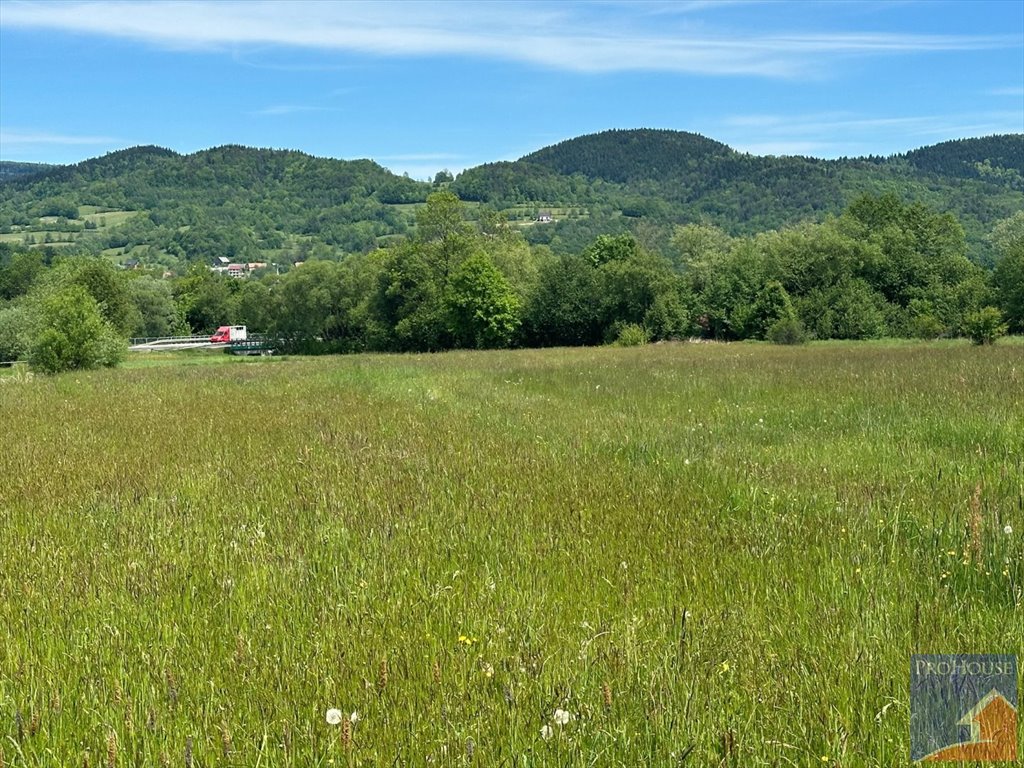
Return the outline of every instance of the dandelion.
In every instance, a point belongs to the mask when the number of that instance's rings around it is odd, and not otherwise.
[[[730,663],[727,661],[723,661],[719,666],[719,674],[722,675],[726,674],[730,671],[731,667]]]
[[[354,725],[362,718],[357,711],[353,711],[349,717],[350,723]]]
[[[329,708],[326,712],[325,718],[327,723],[331,725],[337,725],[342,722],[343,716],[341,710],[334,708]]]
[[[546,724],[540,729],[540,735],[543,740],[549,740],[553,734],[553,730],[550,725]]]
[[[559,708],[555,710],[552,720],[559,726],[565,726],[569,721],[571,717],[570,713]]]
[[[1011,525],[1007,524],[1004,528],[1003,530],[1004,534],[1008,536],[1012,534],[1013,533],[1013,529]]]

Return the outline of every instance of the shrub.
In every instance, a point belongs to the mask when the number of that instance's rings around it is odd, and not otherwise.
[[[1008,328],[1004,322],[1002,314],[997,308],[989,306],[968,315],[964,322],[964,330],[973,343],[980,345],[991,344],[999,337],[1005,334]]]
[[[31,336],[31,314],[26,307],[16,305],[0,309],[0,363],[17,361],[23,359],[29,351]]]
[[[41,305],[41,329],[29,349],[29,362],[34,369],[50,374],[77,369],[88,369],[102,366],[111,367],[117,365],[126,353],[126,343],[102,316],[95,299],[80,285],[73,285],[45,297]]]
[[[805,343],[808,338],[806,330],[800,320],[791,316],[790,318],[782,318],[771,325],[768,330],[766,336],[768,340],[775,344],[790,345],[796,345]]]
[[[926,339],[936,339],[943,335],[946,329],[940,320],[931,314],[922,314],[913,316],[909,323],[909,331],[915,338]]]
[[[623,325],[619,331],[614,343],[617,346],[627,347],[628,346],[640,346],[646,344],[650,341],[649,333],[641,326],[634,323]]]

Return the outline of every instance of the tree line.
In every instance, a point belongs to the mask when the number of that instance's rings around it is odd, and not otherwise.
[[[809,339],[966,336],[989,339],[1003,330],[1024,333],[1024,211],[999,222],[989,236],[999,260],[991,271],[968,260],[963,229],[955,217],[891,195],[860,197],[835,218],[737,238],[710,224],[694,223],[675,227],[668,254],[645,247],[633,233],[601,234],[578,252],[562,254],[531,244],[498,213],[483,212],[470,222],[464,205],[452,191],[438,191],[417,211],[414,231],[388,246],[334,260],[312,258],[287,273],[233,280],[198,262],[173,280],[122,270],[102,258],[61,257],[4,243],[0,253],[0,360],[27,359],[43,371],[114,364],[123,358],[127,337],[207,333],[224,324],[240,324],[279,340],[282,350],[305,353],[380,351],[401,352],[642,342],[697,337],[720,340],[765,339],[788,344]]]

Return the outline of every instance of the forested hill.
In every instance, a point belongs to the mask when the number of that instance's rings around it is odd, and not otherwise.
[[[0,182],[13,179],[19,177],[34,175],[51,169],[55,167],[51,165],[39,163],[18,162],[8,161],[0,161]]]
[[[665,251],[675,226],[695,222],[712,223],[732,235],[752,234],[836,215],[863,193],[894,193],[902,199],[953,213],[965,228],[971,259],[989,265],[994,257],[987,238],[993,224],[1024,208],[1024,134],[945,142],[897,156],[831,160],[749,155],[700,135],[675,130],[610,130],[564,141],[511,162],[490,163],[466,170],[451,182],[439,175],[434,185],[397,176],[371,160],[339,160],[314,157],[300,152],[225,146],[185,155],[157,147],[134,147],[70,166],[50,167],[0,162],[0,240],[38,247],[78,248],[170,267],[220,256],[253,261],[292,260],[367,251],[412,230],[414,206],[422,204],[433,187],[443,184],[466,202],[495,209],[517,224],[530,243],[548,246],[557,253],[579,252],[601,234],[637,233],[648,248]]]
[[[645,129],[608,131],[567,140],[511,162],[483,165],[460,174],[452,189],[463,198],[502,207],[547,203],[555,199],[568,206],[584,206],[606,226],[628,228],[629,222],[615,221],[615,213],[653,221],[708,221],[733,234],[751,234],[837,213],[860,194],[894,192],[902,197],[956,214],[965,228],[973,257],[984,263],[992,258],[983,238],[993,223],[1024,207],[1024,135],[1019,134],[952,141],[889,158],[845,158],[830,160],[791,156],[759,156],[738,152],[719,142],[693,133]],[[591,223],[577,220],[534,230],[529,235],[534,242],[556,245],[561,241],[580,246],[595,233]]]
[[[225,146],[184,155],[160,147],[145,146],[122,150],[74,165],[57,167],[45,173],[19,177],[0,184],[0,237],[38,246],[82,246],[140,257],[147,263],[179,266],[184,262],[222,257],[259,262],[273,258],[301,260],[316,252],[323,255],[371,250],[383,238],[408,231],[413,218],[404,206],[425,201],[431,185],[395,175],[371,160],[339,160],[314,157],[300,152]]]
[[[521,161],[547,167],[563,175],[580,174],[588,178],[622,183],[676,179],[705,172],[737,158],[739,154],[726,145],[697,134],[677,131],[641,129],[637,130],[614,130],[561,142],[525,156]]]
[[[990,136],[983,138],[954,140],[912,151],[902,156],[918,170],[954,177],[971,178],[1002,178],[1005,183],[1019,190],[1024,188],[1024,134]]]

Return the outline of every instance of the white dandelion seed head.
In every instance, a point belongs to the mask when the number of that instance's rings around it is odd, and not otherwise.
[[[571,717],[570,713],[559,708],[554,711],[553,720],[557,725],[563,726],[567,724]]]
[[[350,722],[353,724],[357,723],[361,718],[357,711],[353,711],[349,717]]]
[[[1010,535],[1013,533],[1013,529],[1011,525],[1007,524],[1004,528],[1003,531],[1005,535]]]
[[[331,725],[339,725],[344,717],[340,709],[334,708],[328,708],[325,717],[327,723]]]
[[[540,730],[540,735],[542,739],[546,740],[550,739],[553,734],[553,731],[550,725],[545,724]]]

